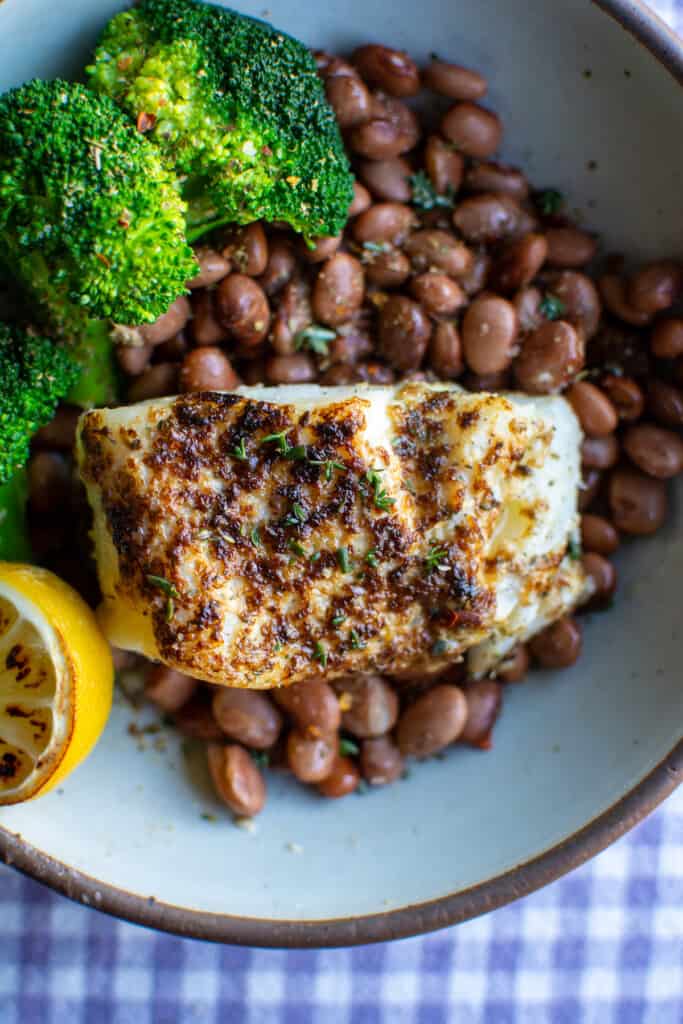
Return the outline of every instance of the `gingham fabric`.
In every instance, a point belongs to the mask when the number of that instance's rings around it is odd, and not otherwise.
[[[441,1024],[683,1024],[683,786],[655,814],[593,861],[543,890],[487,916],[427,937],[350,950],[285,952],[238,949],[179,939],[122,923],[72,903],[0,865],[0,1024]],[[683,0],[660,0],[653,5],[667,22],[683,33]]]

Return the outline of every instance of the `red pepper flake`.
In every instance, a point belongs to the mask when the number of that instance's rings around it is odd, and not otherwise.
[[[96,259],[102,263],[105,267],[110,268],[111,264],[109,260],[101,253],[97,252],[94,254]]]
[[[126,54],[119,58],[117,62],[117,69],[123,72],[129,69],[133,63],[133,59],[130,54]]]
[[[157,119],[155,114],[144,112],[139,112],[136,123],[137,130],[144,133],[150,131],[154,128]]]
[[[273,152],[271,148],[267,145],[264,145],[261,150],[262,154],[266,156],[272,156]]]

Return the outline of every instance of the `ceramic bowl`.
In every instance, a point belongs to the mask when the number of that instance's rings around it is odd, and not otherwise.
[[[621,585],[614,609],[587,620],[584,656],[575,668],[509,688],[492,753],[458,749],[422,765],[399,784],[338,802],[324,801],[281,778],[270,779],[268,808],[249,831],[235,827],[210,794],[200,752],[185,756],[173,736],[133,738],[127,730],[135,713],[119,702],[97,751],[57,793],[0,813],[0,852],[8,862],[79,901],[147,925],[199,937],[256,945],[315,946],[368,942],[427,931],[484,912],[548,882],[597,852],[650,811],[680,781],[682,766],[681,582],[683,555],[679,494],[668,525],[656,538],[624,545],[618,561]],[[312,44],[343,52],[368,39],[403,47],[421,61],[432,51],[484,71],[491,81],[489,101],[505,122],[504,159],[524,166],[534,184],[562,189],[577,215],[602,233],[606,248],[640,257],[682,254],[683,136],[680,131],[683,61],[681,45],[647,9],[626,0],[463,0],[447,4],[437,0],[349,0],[343,4],[270,0],[268,13],[259,2],[240,5]],[[61,0],[58,17],[48,0],[8,0],[0,5],[0,89],[30,77],[77,73],[104,22],[124,4],[114,0]]]

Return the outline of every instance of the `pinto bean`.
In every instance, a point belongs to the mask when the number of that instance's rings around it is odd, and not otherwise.
[[[491,734],[501,709],[502,701],[502,687],[499,682],[485,679],[476,681],[469,686],[466,691],[467,705],[467,716],[465,724],[458,740],[484,750],[491,747]]]
[[[581,630],[576,620],[567,616],[550,625],[531,639],[529,647],[534,658],[543,668],[555,669],[569,667],[577,661],[581,652],[582,642]]]
[[[225,687],[216,688],[212,702],[212,708],[215,719],[224,734],[247,747],[259,750],[268,749],[277,741],[282,725],[282,716],[267,695],[258,691]]]
[[[589,509],[599,493],[601,488],[603,476],[602,472],[595,468],[589,468],[584,466],[582,470],[582,477],[579,490],[578,503],[579,512],[584,512]]]
[[[480,162],[472,165],[468,170],[464,179],[464,184],[467,189],[474,192],[505,194],[519,201],[526,199],[529,194],[529,184],[523,173],[516,168],[493,162]]]
[[[141,374],[132,380],[128,388],[127,396],[129,403],[134,403],[152,398],[170,395],[176,392],[178,384],[178,366],[174,363],[159,363],[148,368]]]
[[[582,465],[587,468],[604,469],[610,468],[618,462],[620,450],[619,444],[614,433],[603,437],[585,437],[581,446],[581,455]]]
[[[613,564],[600,554],[595,552],[586,552],[582,558],[583,570],[593,585],[594,590],[590,605],[604,604],[613,594],[616,588],[617,576]]]
[[[545,261],[548,249],[547,243],[544,235],[532,232],[510,243],[501,254],[494,266],[493,273],[493,285],[496,289],[506,293],[514,292],[528,284],[536,277]]]
[[[390,249],[375,253],[368,252],[364,260],[365,276],[370,283],[382,288],[398,288],[411,276],[411,265],[407,256],[398,249],[390,248]]]
[[[244,748],[236,744],[226,745],[211,743],[207,749],[209,770],[217,794],[235,814],[245,817],[253,817],[261,811],[265,803],[266,789],[263,777],[254,761]]]
[[[459,687],[446,684],[439,684],[420,697],[402,713],[397,726],[397,741],[400,752],[405,756],[425,757],[437,752],[457,740],[465,726],[467,718],[467,701],[464,693]]]
[[[300,253],[304,261],[311,264],[321,263],[329,259],[336,253],[340,246],[342,241],[342,235],[326,236],[317,238],[311,248],[302,240],[300,247]]]
[[[683,355],[683,317],[674,318],[670,317],[665,319],[658,320],[654,326],[650,338],[650,346],[653,354],[658,358],[673,359]]]
[[[332,773],[337,756],[338,741],[336,735],[312,736],[295,729],[291,731],[288,737],[286,749],[289,768],[298,780],[305,783],[320,783]]]
[[[280,293],[284,287],[293,277],[297,268],[297,262],[293,243],[288,238],[276,237],[270,240],[268,262],[264,271],[257,281],[267,296],[271,297]]]
[[[370,675],[351,678],[343,683],[343,690],[351,699],[351,708],[342,714],[342,727],[356,737],[367,738],[383,736],[391,730],[396,723],[399,712],[399,703],[396,693],[381,676]]]
[[[618,422],[618,416],[616,408],[604,392],[599,387],[586,380],[573,383],[566,393],[566,397],[572,406],[584,432],[592,437],[605,437],[616,429]]]
[[[449,321],[440,321],[435,327],[429,344],[429,362],[438,376],[447,379],[454,379],[462,375],[464,368],[461,338],[456,323]]]
[[[653,314],[667,309],[676,304],[683,295],[683,264],[670,261],[658,261],[645,266],[632,277],[627,288],[627,298],[630,307],[647,314]]]
[[[208,246],[201,246],[194,250],[198,265],[198,273],[187,282],[189,289],[205,288],[218,282],[230,272],[231,268],[230,262],[220,253]]]
[[[384,785],[393,783],[400,778],[404,770],[404,763],[400,751],[393,741],[387,736],[366,740],[362,743],[360,760],[362,775],[370,785]]]
[[[218,319],[214,299],[214,291],[200,290],[194,294],[192,299],[193,317],[191,324],[192,337],[196,345],[200,346],[207,345],[214,345],[227,339],[227,330]]]
[[[367,210],[371,204],[371,197],[369,191],[360,183],[354,180],[354,192],[353,199],[349,208],[348,215],[349,219],[356,217]]]
[[[453,214],[453,222],[455,226],[469,242],[486,243],[502,240],[515,234],[521,212],[516,200],[506,195],[498,195],[491,193],[483,193],[463,199],[457,206]]]
[[[462,336],[464,356],[467,363],[475,373],[482,374],[496,373],[505,370],[512,361],[518,326],[515,308],[511,303],[501,297],[487,293],[482,293],[474,299],[466,310],[462,326]]]
[[[369,90],[360,77],[355,75],[341,75],[331,76],[326,79],[325,88],[327,99],[335,113],[336,118],[340,126],[345,128],[362,123],[368,119],[371,107]]]
[[[350,58],[360,74],[369,84],[377,86],[390,95],[397,97],[415,96],[420,89],[420,73],[414,61],[403,51],[376,44],[367,44],[356,49]]]
[[[81,411],[78,407],[60,403],[51,421],[37,431],[32,438],[32,448],[44,448],[54,450],[71,451],[74,445],[78,421]]]
[[[464,101],[455,104],[446,114],[441,122],[441,133],[450,141],[454,143],[464,155],[484,160],[492,155],[500,146],[502,135],[502,125],[496,114],[470,101]]]
[[[310,382],[315,380],[317,376],[317,370],[314,360],[306,353],[300,352],[290,355],[274,356],[268,359],[265,366],[267,381],[272,384],[297,384]]]
[[[318,789],[322,796],[331,799],[336,799],[348,795],[356,790],[360,781],[360,772],[355,761],[348,757],[338,756],[335,761],[328,777],[318,784]]]
[[[314,321],[310,298],[310,288],[307,281],[302,277],[294,276],[282,289],[273,320],[271,335],[271,341],[276,353],[282,356],[294,355],[297,335]]]
[[[153,346],[170,339],[185,327],[191,315],[191,309],[187,296],[181,295],[174,301],[166,312],[153,323],[145,324],[138,329],[145,343]]]
[[[452,315],[466,303],[466,296],[458,284],[445,274],[430,272],[426,272],[414,278],[411,283],[410,289],[412,294],[428,313],[434,316],[445,316]]]
[[[361,305],[364,294],[364,274],[362,265],[359,260],[347,253],[337,253],[324,264],[317,277],[312,296],[312,308],[315,319],[322,324],[335,326],[347,321]]]
[[[597,252],[597,242],[591,235],[574,227],[549,227],[546,232],[546,236],[548,247],[547,259],[549,264],[561,267],[574,268],[583,266],[591,261]]]
[[[640,311],[629,305],[624,281],[617,274],[604,274],[598,281],[599,289],[602,300],[609,311],[620,320],[633,326],[644,326],[650,323],[653,315]]]
[[[471,270],[473,262],[472,251],[450,232],[438,229],[423,229],[413,232],[405,243],[404,250],[411,260],[414,269],[419,272],[431,269],[438,270],[450,276],[457,277]]]
[[[505,684],[521,682],[526,676],[529,670],[530,660],[527,647],[523,644],[517,644],[505,657],[496,670],[496,679]]]
[[[380,310],[379,321],[379,340],[382,353],[387,360],[399,370],[407,371],[418,368],[424,357],[432,330],[431,325],[425,313],[419,304],[404,296],[397,295],[389,298]]]
[[[203,346],[193,350],[185,357],[180,373],[180,383],[182,391],[187,392],[234,390],[241,383],[230,362],[221,349],[210,346]]]
[[[545,322],[523,340],[521,351],[515,361],[514,368],[516,379],[523,390],[535,394],[548,394],[562,389],[582,369],[584,357],[583,341],[580,335],[572,325],[565,321],[559,320]]]
[[[631,378],[615,374],[606,374],[601,378],[600,387],[606,393],[616,410],[620,420],[626,422],[636,421],[642,415],[645,401],[643,392],[639,384]]]
[[[426,171],[437,193],[441,194],[457,192],[462,182],[465,164],[463,156],[448,143],[439,136],[433,134],[428,138],[425,148],[424,160]]]
[[[654,377],[648,383],[647,403],[649,412],[658,423],[670,427],[683,427],[683,391]]]
[[[624,467],[613,470],[610,480],[608,498],[614,525],[622,532],[635,535],[646,535],[656,532],[665,522],[668,511],[668,503],[666,485],[661,479],[656,479],[635,469]]]
[[[231,228],[224,238],[222,254],[228,260],[239,275],[246,275],[250,277],[255,277],[264,273],[268,262],[268,243],[263,226],[260,222],[254,222],[247,225]]]
[[[404,241],[416,222],[415,213],[410,207],[399,203],[376,203],[356,218],[352,230],[355,241],[362,245],[366,243],[399,245]]]
[[[151,345],[146,344],[144,345],[120,345],[116,346],[116,355],[117,361],[122,371],[129,377],[138,376],[148,367],[153,349]]]
[[[592,514],[584,514],[581,518],[581,536],[583,549],[588,552],[595,552],[602,555],[608,555],[614,553],[619,545],[619,534],[613,524],[607,519],[601,516]]]
[[[151,668],[147,674],[145,685],[145,696],[163,710],[168,713],[175,713],[185,706],[194,695],[199,685],[197,680],[189,676],[162,665],[156,665]]]
[[[412,191],[409,179],[413,172],[410,164],[403,157],[398,157],[389,160],[369,161],[363,161],[359,164],[358,173],[363,183],[378,200],[403,203],[411,201]]]
[[[564,305],[563,318],[582,331],[586,340],[591,339],[598,329],[601,313],[601,303],[599,294],[591,279],[585,274],[571,270],[564,270],[548,276],[547,280],[551,291]]]
[[[683,471],[683,441],[675,432],[648,423],[639,423],[628,428],[623,437],[623,446],[626,453],[638,468],[650,476],[660,479],[670,479]]]
[[[290,715],[299,730],[314,736],[334,734],[339,729],[341,722],[341,713],[337,696],[331,686],[321,678],[313,678],[306,681],[275,689],[271,693],[276,703]]]
[[[518,291],[512,301],[518,317],[519,331],[525,334],[538,328],[544,321],[541,305],[543,297],[540,289],[534,286],[526,286]]]
[[[487,81],[481,74],[468,68],[433,58],[431,62],[423,71],[423,80],[425,87],[438,94],[454,100],[465,100],[472,101],[480,99],[484,96],[487,90]]]
[[[246,346],[258,345],[266,336],[268,332],[270,316],[268,301],[264,291],[253,278],[244,274],[231,274],[220,282],[216,291],[216,307],[219,319],[237,341]],[[261,268],[265,270],[265,262]]]

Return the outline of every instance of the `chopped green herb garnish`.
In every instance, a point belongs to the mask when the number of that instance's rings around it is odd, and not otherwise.
[[[352,649],[362,649],[366,646],[364,642],[360,639],[359,635],[355,629],[351,629],[350,634],[351,641],[351,645]]]
[[[336,628],[343,624],[346,619],[346,615],[342,614],[336,614],[331,621],[333,626]]]
[[[339,566],[342,572],[347,573],[351,570],[351,566],[348,549],[346,547],[338,548],[337,554],[337,558]]]
[[[320,551],[316,551],[312,553],[310,557],[310,561],[313,563],[317,562],[320,558],[321,557],[321,553]]]
[[[376,551],[377,550],[373,548],[366,554],[365,559],[366,563],[373,568],[377,568],[379,563]]]
[[[385,470],[369,469],[365,475],[365,479],[373,488],[373,498],[375,506],[380,509],[385,511],[395,504],[396,499],[388,495],[382,485],[381,474]]]
[[[367,241],[363,243],[363,248],[369,252],[378,253],[384,253],[390,251],[391,245],[386,242],[379,242]]]
[[[440,567],[443,561],[447,556],[447,551],[445,548],[432,544],[428,553],[425,559],[425,569],[428,573]]]
[[[352,740],[345,737],[342,737],[339,742],[339,752],[341,756],[356,756],[359,754],[360,750],[357,744]]]
[[[180,596],[175,586],[165,578],[150,574],[147,574],[146,578],[149,583],[159,589],[168,596],[176,598]]]
[[[431,653],[435,656],[440,656],[444,654],[448,651],[449,647],[448,642],[444,639],[439,639],[432,645]]]
[[[200,816],[202,820],[213,823],[218,821],[218,817],[214,814],[206,812],[202,812]]]
[[[547,292],[543,297],[539,305],[539,312],[549,320],[555,320],[559,318],[565,313],[567,308],[564,302],[554,294]]]
[[[279,641],[278,640],[275,644],[273,649],[275,653],[279,653],[283,648],[283,644]]]
[[[305,556],[306,552],[303,546],[299,542],[292,538],[289,542],[289,547],[296,555],[301,557]]]
[[[261,545],[261,540],[259,530],[256,525],[250,532],[250,539],[253,546],[257,547]]]
[[[286,525],[297,526],[305,522],[307,517],[306,510],[297,502],[293,503],[291,512],[286,516],[284,521]]]
[[[334,460],[324,460],[310,459],[309,462],[314,465],[319,465],[324,467],[324,473],[325,479],[329,482],[332,478],[333,472],[335,469],[339,471],[346,471],[346,467],[344,464]]]
[[[172,621],[175,611],[175,603],[173,597],[169,596],[167,599],[165,609],[165,621],[168,623]]]
[[[412,191],[411,204],[423,210],[431,210],[437,208],[452,208],[454,204],[454,196],[453,189],[449,186],[445,194],[441,195],[437,192],[427,174],[422,170],[408,178]]]
[[[314,660],[317,660],[324,669],[327,665],[328,655],[326,649],[321,641],[316,641],[314,647]]]
[[[365,795],[368,793],[369,789],[368,783],[362,779],[358,783],[355,792],[359,795]]]
[[[269,765],[269,754],[267,751],[253,750],[249,752],[255,764],[260,768],[267,768]]]
[[[543,214],[548,215],[558,214],[564,203],[564,196],[560,191],[553,189],[546,189],[537,194],[536,198],[536,202],[539,209]]]
[[[298,332],[295,336],[294,343],[296,350],[307,349],[318,355],[324,356],[328,355],[329,343],[336,338],[336,332],[327,328],[313,324]]]
[[[286,448],[283,453],[285,457],[290,460],[295,460],[299,461],[307,459],[307,448],[303,445],[297,445]]]
[[[580,560],[582,556],[582,551],[581,544],[573,537],[569,542],[567,549],[567,553],[570,559],[576,561]]]
[[[289,445],[286,436],[286,431],[282,431],[282,432],[270,434],[261,439],[261,444],[264,444],[273,442],[277,444],[280,452],[284,453],[288,451],[290,446]]]
[[[246,461],[248,458],[246,447],[245,439],[241,438],[238,445],[237,445],[232,449],[232,453],[233,457],[241,461]]]

